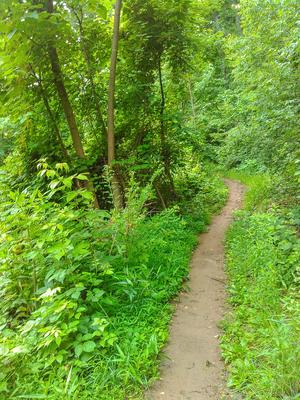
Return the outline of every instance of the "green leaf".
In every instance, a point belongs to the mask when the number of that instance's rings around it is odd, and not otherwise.
[[[48,395],[42,394],[33,394],[29,395],[19,395],[18,398],[25,399],[47,399],[48,397]]]
[[[72,185],[73,185],[73,181],[72,177],[66,177],[68,178],[64,178],[62,181],[65,186],[70,189],[71,189]]]
[[[93,193],[86,191],[82,191],[80,192],[82,196],[82,197],[88,200],[92,200],[93,198]]]
[[[56,172],[53,170],[48,170],[46,171],[46,175],[48,178],[52,178],[56,176]]]
[[[67,202],[69,202],[73,200],[78,196],[79,192],[77,191],[73,191],[69,193],[68,193],[66,197]]]
[[[26,18],[34,19],[38,19],[39,17],[39,15],[37,11],[34,11],[26,14]]]
[[[60,183],[60,181],[56,180],[55,180],[51,182],[49,186],[52,190],[56,188]]]
[[[7,36],[9,40],[12,39],[12,38],[15,34],[17,31],[15,28],[14,30],[10,32]]]
[[[93,341],[88,341],[84,343],[83,344],[82,348],[84,352],[89,352],[87,353],[93,352],[96,346],[96,343]]]
[[[8,382],[3,382],[5,381],[1,382],[0,383],[0,393],[3,392],[8,392],[7,383]]]
[[[76,179],[81,180],[88,180],[88,177],[86,175],[82,174],[78,174],[77,176],[76,174]]]
[[[55,166],[56,169],[59,170],[64,171],[62,170],[69,171],[69,167],[67,163],[57,163]]]
[[[81,354],[83,350],[82,343],[79,343],[75,345],[75,353],[76,357],[80,357],[80,353]]]
[[[8,354],[9,352],[9,347],[6,346],[1,344],[0,347],[0,355],[4,356]]]

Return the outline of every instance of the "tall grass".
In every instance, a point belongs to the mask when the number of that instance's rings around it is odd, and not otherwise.
[[[248,186],[244,210],[236,214],[236,218],[227,235],[226,245],[227,261],[227,270],[229,278],[228,292],[231,309],[224,322],[224,334],[222,338],[222,351],[229,370],[229,385],[235,390],[242,393],[244,399],[270,400],[281,399],[295,400],[300,398],[300,311],[299,281],[300,269],[300,244],[295,225],[285,216],[289,213],[278,210],[272,199],[272,179],[267,175],[253,176],[238,172],[229,172],[227,176],[239,180]]]

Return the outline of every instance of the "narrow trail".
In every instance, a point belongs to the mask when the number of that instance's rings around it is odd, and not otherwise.
[[[226,179],[226,183],[229,188],[229,199],[221,214],[213,219],[208,231],[200,236],[200,243],[193,255],[191,262],[190,283],[190,292],[181,294],[171,326],[169,342],[165,349],[165,357],[161,367],[161,378],[147,394],[146,399],[151,400],[206,400],[210,399],[219,400],[225,397],[224,368],[220,356],[218,323],[222,320],[225,302],[224,244],[224,235],[232,219],[233,211],[240,208],[243,198],[244,188],[240,183]]]

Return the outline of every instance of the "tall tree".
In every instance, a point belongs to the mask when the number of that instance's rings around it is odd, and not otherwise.
[[[103,137],[106,142],[107,139],[107,129],[104,120],[102,112],[98,93],[97,92],[96,86],[94,78],[94,74],[95,72],[92,63],[91,56],[88,45],[85,32],[84,25],[84,13],[83,8],[81,5],[78,7],[72,7],[72,10],[78,24],[80,44],[81,44],[81,49],[83,54],[87,69],[87,76],[90,84],[94,107],[96,112],[97,123],[102,132]]]
[[[69,128],[71,135],[73,143],[74,148],[77,156],[83,159],[85,158],[85,154],[79,131],[73,109],[69,99],[69,97],[65,87],[64,82],[57,51],[54,45],[51,42],[48,47],[48,52],[51,64],[51,67],[54,79],[54,83],[56,87],[64,112]],[[99,209],[99,203],[91,181],[84,181],[83,183],[85,187],[87,187],[94,191],[94,206]],[[53,0],[47,0],[47,10],[49,14],[53,14],[54,8]]]
[[[115,90],[117,58],[119,39],[120,19],[122,3],[122,0],[117,0],[115,4],[114,27],[113,31],[111,56],[110,71],[109,87],[108,96],[108,133],[107,131],[108,139],[108,166],[112,169],[113,173],[112,180],[113,198],[116,208],[121,208],[123,204],[121,187],[117,176],[116,169],[114,164],[115,158]]]
[[[62,138],[60,130],[53,112],[49,103],[48,96],[43,84],[42,78],[34,69],[31,65],[29,66],[32,72],[32,74],[34,78],[37,83],[37,87],[41,98],[42,98],[45,108],[47,112],[50,124],[55,134],[62,153],[65,159],[69,161],[70,159],[69,155]]]
[[[78,157],[83,158],[85,157],[85,155],[74,112],[71,104],[69,98],[68,94],[66,90],[57,51],[53,43],[50,43],[48,47],[48,52],[51,64],[51,68],[53,73],[54,81],[64,112],[69,128],[71,135],[75,151]],[[47,0],[47,10],[49,14],[53,14],[54,8],[53,0]]]

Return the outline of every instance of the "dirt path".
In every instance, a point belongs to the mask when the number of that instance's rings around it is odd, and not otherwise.
[[[161,380],[157,382],[147,396],[148,400],[220,400],[224,397],[223,364],[221,360],[218,340],[219,330],[217,324],[223,317],[225,294],[224,254],[224,235],[231,221],[233,212],[241,206],[244,191],[242,185],[236,182],[227,180],[226,182],[230,191],[228,202],[221,214],[213,219],[208,231],[200,236],[200,243],[192,258],[190,278],[190,292],[182,293],[172,322],[169,342],[165,349],[166,357],[162,364]]]

